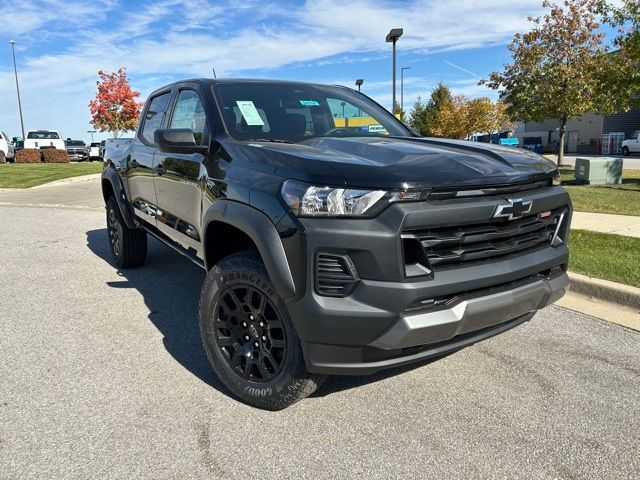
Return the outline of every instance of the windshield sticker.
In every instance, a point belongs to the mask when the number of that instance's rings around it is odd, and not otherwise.
[[[299,100],[300,104],[304,106],[320,106],[319,102],[318,102],[314,100]]]
[[[264,122],[261,117],[258,111],[252,101],[235,101],[238,107],[248,126],[249,125],[255,125],[264,126]]]
[[[385,128],[381,125],[369,125],[368,128],[369,133],[385,133],[387,132]]]

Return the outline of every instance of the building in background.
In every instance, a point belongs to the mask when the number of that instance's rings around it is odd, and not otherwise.
[[[582,154],[620,154],[622,141],[630,137],[633,132],[640,129],[640,109],[636,108],[626,112],[622,112],[610,115],[601,115],[591,112],[583,116],[570,119],[567,124],[567,132],[565,140],[565,153]],[[544,152],[557,152],[559,137],[559,122],[555,120],[546,120],[542,122],[524,122],[524,131],[519,131],[514,134],[522,145],[533,138],[539,138],[542,143]]]

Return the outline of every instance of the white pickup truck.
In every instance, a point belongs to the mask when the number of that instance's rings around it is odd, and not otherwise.
[[[66,150],[66,145],[57,131],[49,130],[30,130],[27,134],[24,143],[24,149],[42,149],[53,148],[62,150]]]
[[[0,151],[3,155],[6,161],[13,161],[15,153],[12,145],[8,138],[4,132],[0,132]]]
[[[629,139],[622,141],[622,153],[625,157],[633,153],[640,153],[640,130],[634,132]]]

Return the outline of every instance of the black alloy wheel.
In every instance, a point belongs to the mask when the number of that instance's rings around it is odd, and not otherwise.
[[[287,339],[283,322],[277,310],[266,295],[250,285],[236,284],[226,288],[221,294],[214,309],[215,340],[227,363],[238,376],[256,382],[267,382],[275,378],[281,371],[286,360]]]
[[[108,211],[108,219],[107,223],[108,237],[114,257],[120,257],[120,234],[119,230],[121,227],[116,216],[116,211],[111,207]]]

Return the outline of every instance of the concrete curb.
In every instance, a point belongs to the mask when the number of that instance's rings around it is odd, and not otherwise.
[[[568,272],[571,282],[571,291],[608,302],[614,303],[636,309],[640,309],[640,288],[625,285],[605,280],[598,279],[579,274],[572,272]]]

